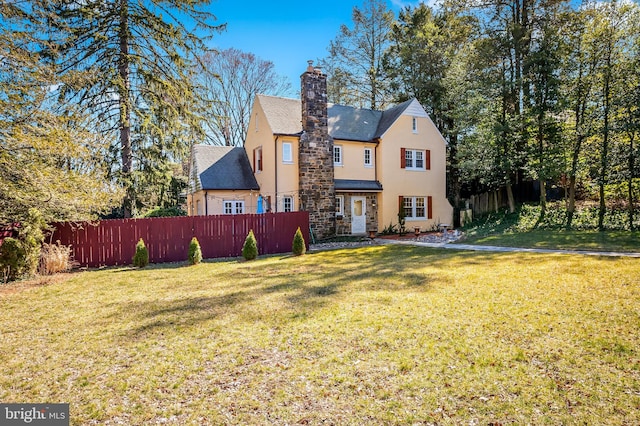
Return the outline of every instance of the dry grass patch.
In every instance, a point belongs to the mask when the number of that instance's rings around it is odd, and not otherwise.
[[[591,258],[565,255],[462,253],[401,246],[381,246],[312,254],[302,257],[270,257],[251,262],[208,262],[189,268],[178,265],[159,265],[140,270],[121,268],[76,274],[67,282],[0,296],[3,373],[0,377],[0,400],[10,402],[70,402],[73,424],[486,424],[493,422],[505,424],[636,424],[640,422],[640,360],[637,328],[640,321],[640,265],[636,259]]]

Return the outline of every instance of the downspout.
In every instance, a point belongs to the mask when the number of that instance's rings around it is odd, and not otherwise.
[[[276,214],[278,211],[278,163],[277,146],[279,138],[279,136],[276,136],[274,149],[275,159],[275,189],[274,202],[275,206],[274,206],[273,210]]]
[[[378,148],[380,144],[380,137],[375,139],[376,144],[374,150],[375,157],[374,170],[374,177],[376,182],[378,182]],[[375,193],[375,197],[376,203],[374,214],[375,214],[376,225],[376,229],[379,230],[380,226],[379,220],[379,215],[380,201],[377,193]]]
[[[377,170],[378,172],[378,147],[380,143],[380,138],[376,138],[375,141],[376,144],[374,150],[375,158],[374,171],[374,175],[375,181],[378,181]]]

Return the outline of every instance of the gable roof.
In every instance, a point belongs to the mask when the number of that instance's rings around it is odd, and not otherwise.
[[[257,99],[261,106],[273,133],[283,135],[299,135],[302,131],[302,123],[301,101],[294,99],[262,95],[257,95]]]
[[[207,190],[260,190],[254,175],[245,150],[244,148],[237,147],[215,146],[196,144],[192,150],[192,176],[197,180],[196,189]]]
[[[383,135],[403,113],[408,112],[417,116],[428,116],[422,107],[416,99],[411,99],[384,111],[357,108],[336,104],[328,104],[328,127],[329,135],[335,139],[361,141],[370,141]],[[263,95],[257,95],[257,100],[260,104],[273,133],[281,135],[298,135],[302,133],[302,125],[301,100]]]

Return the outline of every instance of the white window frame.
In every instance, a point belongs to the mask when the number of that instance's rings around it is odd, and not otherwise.
[[[262,146],[260,146],[255,149],[255,168],[254,172],[257,173],[262,173],[264,164],[263,163]]]
[[[427,220],[427,209],[428,209],[426,196],[403,196],[403,206],[406,220]],[[417,213],[421,208],[423,215],[418,217]],[[422,206],[418,208],[418,200],[421,200]],[[412,214],[407,214],[410,212]]]
[[[364,148],[364,166],[369,168],[374,166],[373,165],[373,153],[371,148]]]
[[[292,212],[294,207],[294,203],[293,198],[292,196],[284,196],[283,199],[283,212]]]
[[[344,195],[337,195],[336,198],[336,216],[344,216]]]
[[[405,169],[410,170],[425,171],[425,151],[423,150],[409,149],[405,149]],[[421,161],[421,167],[417,167],[417,161]],[[418,160],[418,153],[420,157],[422,157]]]
[[[282,160],[284,164],[293,164],[293,160],[292,143],[290,142],[283,142],[282,147]]]
[[[340,145],[334,145],[333,150],[333,154],[334,166],[342,166],[343,164],[343,147]],[[335,160],[338,159],[338,161]]]
[[[412,132],[417,134],[418,132],[418,124],[417,117],[413,116],[415,117],[412,117]]]
[[[245,210],[244,201],[242,200],[223,200],[223,214],[230,215],[240,214],[244,214]]]

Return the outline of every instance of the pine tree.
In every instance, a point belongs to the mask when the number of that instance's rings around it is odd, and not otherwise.
[[[125,217],[131,216],[136,196],[134,182],[135,158],[139,159],[149,145],[161,145],[160,158],[181,159],[188,150],[189,142],[195,135],[202,136],[202,120],[199,114],[204,106],[195,86],[193,59],[201,52],[207,50],[203,38],[197,34],[219,30],[224,27],[208,24],[216,18],[210,13],[200,9],[210,2],[206,0],[151,0],[145,1],[125,0],[85,2],[81,6],[74,0],[62,0],[54,3],[49,10],[57,47],[61,55],[59,63],[64,75],[90,75],[92,79],[60,87],[60,95],[91,111],[98,126],[97,131],[114,142],[110,150],[111,161],[118,164],[116,176],[127,190],[123,208]],[[191,22],[198,29],[198,33],[187,27],[185,22]]]
[[[55,43],[49,38],[48,23],[50,19],[47,9],[51,3],[47,0],[32,0],[27,2],[0,2],[0,112],[0,223],[28,222],[33,210],[37,210],[45,222],[68,220],[82,220],[91,219],[119,202],[119,193],[105,182],[105,171],[101,159],[105,150],[100,138],[88,130],[89,119],[85,113],[59,101],[54,88],[75,85],[85,77],[80,74],[61,75],[54,61],[56,53]]]
[[[304,238],[300,229],[300,227],[298,227],[296,233],[295,233],[292,245],[292,250],[293,254],[297,256],[304,255],[306,252],[306,246]]]
[[[253,230],[250,230],[247,236],[243,245],[242,251],[242,255],[245,260],[253,260],[257,258],[258,254],[258,250],[257,243]]]
[[[190,265],[194,265],[199,264],[202,260],[202,253],[200,245],[196,237],[193,237],[190,243],[189,248],[188,257],[188,261]]]
[[[144,242],[141,237],[136,246],[135,253],[132,262],[134,267],[142,268],[148,265],[149,261],[149,254]]]

